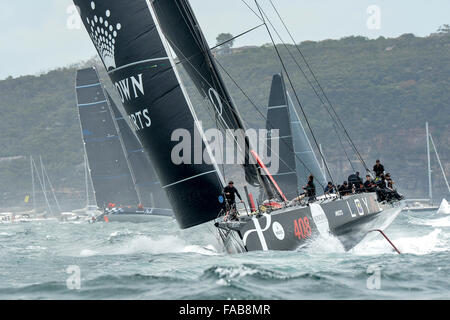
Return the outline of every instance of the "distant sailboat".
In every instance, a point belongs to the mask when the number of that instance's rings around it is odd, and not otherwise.
[[[89,191],[89,186],[93,185],[90,179],[89,168],[88,160],[86,156],[86,154],[84,154],[84,172],[85,180],[86,202],[85,207],[80,209],[72,210],[73,211],[71,212],[80,217],[86,218],[90,218],[98,216],[102,213],[99,209],[96,204],[91,204],[90,200]]]
[[[50,178],[40,155],[40,171],[38,168],[32,156],[30,156],[30,161],[31,183],[32,189],[31,194],[25,197],[25,203],[31,203],[31,210],[15,213],[12,217],[12,222],[26,222],[38,219],[38,220],[51,218],[50,219],[60,218],[62,211]],[[39,205],[37,199],[37,194],[39,193],[36,189],[36,180],[38,181],[44,202],[43,204]],[[52,206],[52,199],[53,201],[53,207],[56,206],[56,212]]]
[[[163,190],[162,189],[152,165],[141,144],[133,131],[108,92],[106,91],[114,119],[117,124],[118,132],[122,139],[125,154],[128,160],[140,201],[146,208],[170,208],[170,204]]]
[[[440,208],[433,204],[432,174],[431,163],[430,141],[433,146],[435,152],[436,158],[438,162],[445,182],[450,195],[450,187],[443,167],[435,144],[431,134],[429,131],[429,126],[427,121],[426,123],[426,142],[427,148],[428,184],[429,199],[411,199],[406,202],[409,202],[408,206],[403,209],[403,211],[433,211],[437,210],[441,213],[445,213],[448,209],[448,204],[445,198],[442,200]]]
[[[77,71],[76,89],[80,122],[83,136],[84,144],[90,170],[90,174],[97,205],[104,213],[97,217],[99,221],[124,221],[141,222],[151,216],[171,216],[171,209],[147,208],[142,205],[141,190],[137,184],[147,173],[139,173],[135,175],[130,162],[136,162],[136,155],[130,156],[130,149],[124,145],[123,134],[127,134],[127,142],[130,143],[130,133],[124,129],[129,125],[120,121],[119,115],[113,116],[113,111],[118,112],[117,108],[107,92],[103,88],[96,71],[93,67]],[[152,167],[145,168],[151,172]],[[131,151],[139,152],[137,148]]]
[[[442,214],[450,214],[450,206],[446,199],[443,199],[441,203],[437,212],[437,213]]]

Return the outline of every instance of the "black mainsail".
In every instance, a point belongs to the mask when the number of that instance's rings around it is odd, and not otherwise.
[[[273,172],[272,174],[283,192],[288,199],[292,199],[298,195],[297,186],[298,186],[296,168],[296,158],[294,152],[293,139],[290,125],[291,121],[286,93],[285,83],[281,74],[274,74],[272,81],[267,114],[267,120],[266,127],[269,132],[276,129],[280,131],[277,137],[269,135],[267,139],[268,150],[273,153],[276,151],[272,147],[274,139],[278,139],[278,145],[279,147],[278,154],[271,154],[272,162],[279,161],[278,172]]]
[[[127,158],[133,174],[134,180],[141,203],[146,207],[170,208],[170,205],[165,194],[162,189],[152,165],[141,144],[117,106],[107,90],[106,91],[114,119],[118,127],[118,132],[122,139],[125,154]]]
[[[137,205],[139,202],[132,178],[113,119],[109,110],[107,98],[106,98],[96,70],[93,67],[77,71],[76,84],[77,103],[86,155],[88,159],[91,177],[95,192],[95,196],[98,207],[104,208],[110,203],[114,203],[118,205]]]
[[[210,158],[192,106],[181,84],[173,62],[170,56],[170,50],[163,41],[162,33],[154,18],[154,13],[149,1],[141,0],[124,1],[118,0],[106,1],[73,0],[80,10],[82,20],[105,66],[112,81],[120,95],[127,114],[135,127],[137,135],[147,153],[172,206],[177,220],[181,228],[187,228],[215,219],[223,206],[218,199],[222,192],[223,180],[217,167]],[[206,155],[199,161],[193,161],[191,155],[186,153],[193,150]],[[183,151],[177,152],[180,143],[186,146]],[[186,161],[178,161],[180,157],[191,158]]]

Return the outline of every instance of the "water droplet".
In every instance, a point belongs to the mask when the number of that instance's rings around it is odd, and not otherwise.
[[[91,3],[92,10],[96,9],[95,8],[95,3],[93,0]]]

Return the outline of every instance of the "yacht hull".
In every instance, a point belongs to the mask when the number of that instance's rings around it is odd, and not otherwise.
[[[401,211],[404,205],[401,201],[388,204],[379,204],[375,193],[365,193],[344,197],[343,199],[327,200],[320,202],[312,203],[307,206],[293,206],[256,216],[243,218],[238,222],[215,222],[220,231],[223,240],[229,252],[268,250],[295,250],[307,244],[321,234],[331,234],[337,237],[342,243],[345,249],[349,250],[362,240],[372,229],[385,229]]]
[[[125,208],[121,208],[118,210],[110,212],[106,212],[102,214],[96,218],[96,222],[123,222],[140,223],[144,223],[154,221],[155,217],[173,217],[173,212],[171,209],[151,208],[139,209]]]

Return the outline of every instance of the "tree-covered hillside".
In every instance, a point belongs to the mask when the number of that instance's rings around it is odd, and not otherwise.
[[[380,38],[375,40],[358,37],[302,43],[300,48],[357,145],[370,166],[378,156],[398,182],[400,189],[412,195],[423,195],[426,190],[426,170],[425,121],[429,122],[432,133],[448,175],[450,175],[450,90],[450,37],[446,33],[423,38],[407,34],[395,39]],[[79,65],[54,70],[42,75],[11,78],[0,81],[0,202],[0,208],[13,203],[12,199],[22,199],[32,189],[29,165],[29,155],[42,156],[56,189],[61,193],[66,191],[66,199],[82,197],[84,185],[83,149],[74,88],[76,68],[99,62],[93,60]],[[251,48],[234,49],[231,54],[216,56],[220,63],[258,107],[265,114],[272,74],[282,71],[273,47],[263,46]],[[280,46],[302,103],[334,174],[335,182],[341,182],[351,170],[332,127],[332,123],[325,110],[284,48]],[[244,119],[249,127],[265,127],[264,120],[224,72],[224,77]],[[438,171],[437,161],[433,160],[435,189],[443,194],[445,190],[441,176]],[[112,87],[103,70],[99,67],[103,80]],[[203,102],[194,94],[193,101],[197,106]],[[293,53],[298,56],[294,47],[290,47]],[[193,87],[187,82],[191,93]],[[206,117],[205,122],[211,121]]]

